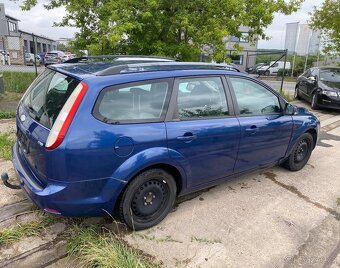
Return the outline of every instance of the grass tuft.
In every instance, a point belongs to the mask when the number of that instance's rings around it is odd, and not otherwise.
[[[16,112],[14,111],[0,111],[0,119],[7,119],[14,118],[16,114]]]
[[[5,91],[21,93],[25,92],[29,86],[33,81],[36,77],[35,73],[23,72],[12,72],[7,71],[3,72],[4,85]]]
[[[282,91],[280,94],[281,96],[285,98],[288,102],[290,102],[294,100],[295,100],[294,97],[287,93],[288,92]]]
[[[110,232],[100,232],[96,227],[86,227],[86,228],[75,225],[71,231],[71,238],[69,241],[67,248],[68,255],[77,259],[83,266],[95,267],[122,268],[120,267],[129,268],[149,268],[160,267],[160,264],[154,262],[152,258],[144,255],[139,251],[130,247],[117,236]]]
[[[43,229],[48,226],[51,222],[53,222],[55,218],[54,216],[49,214],[45,214],[43,218],[40,220],[34,222],[26,223],[21,225],[19,224],[12,228],[8,229],[4,229],[0,230],[0,246],[7,246],[19,240],[24,237],[41,234],[42,229]]]
[[[4,158],[6,160],[11,160],[12,156],[11,153],[11,149],[15,142],[15,137],[14,137],[9,133],[0,133],[0,157]]]

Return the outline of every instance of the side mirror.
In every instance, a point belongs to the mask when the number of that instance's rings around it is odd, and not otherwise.
[[[289,115],[294,115],[296,112],[296,107],[293,105],[289,103],[286,103],[284,111],[284,114]]]
[[[316,81],[316,77],[312,76],[311,76],[307,78],[308,81],[312,83],[315,83]]]

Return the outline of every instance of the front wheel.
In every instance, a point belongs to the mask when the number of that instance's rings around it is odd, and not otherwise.
[[[294,99],[297,99],[298,100],[302,98],[299,96],[299,90],[298,85],[295,89],[294,95]]]
[[[176,194],[176,184],[172,175],[162,169],[150,169],[140,174],[129,184],[122,197],[119,206],[119,212],[121,220],[130,228],[134,230],[141,230],[149,228],[157,224],[163,220],[174,205]]]
[[[296,171],[300,170],[305,166],[309,159],[313,149],[313,138],[311,134],[309,133],[304,133],[298,140],[294,146],[292,153],[289,156],[283,164],[284,167],[292,171]]]
[[[311,106],[312,109],[317,110],[319,108],[317,102],[317,92],[314,92],[312,97]]]
[[[268,69],[265,73],[266,76],[269,76],[270,75],[270,71]]]

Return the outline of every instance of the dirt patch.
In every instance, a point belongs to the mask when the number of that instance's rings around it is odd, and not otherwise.
[[[15,119],[3,119],[1,120],[0,121],[0,132],[3,133],[12,133],[14,132],[15,134],[16,124]]]

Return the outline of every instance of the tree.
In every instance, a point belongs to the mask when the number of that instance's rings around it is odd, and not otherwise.
[[[332,53],[340,55],[340,33],[339,29],[340,25],[340,0],[325,0],[323,4],[320,8],[314,8],[312,15],[311,21],[310,23],[313,29],[317,29],[321,30],[322,36],[324,40],[324,52],[328,53]]]
[[[208,51],[215,60],[220,61],[225,60],[226,48],[225,44],[227,35],[241,37],[239,29],[241,25],[250,27],[249,40],[254,41],[258,38],[267,38],[263,30],[271,23],[276,12],[289,14],[297,10],[304,0],[185,0],[86,0],[82,1],[76,0],[50,0],[45,6],[48,9],[64,6],[67,12],[62,21],[55,24],[59,26],[75,26],[79,28],[75,43],[78,49],[88,49],[91,54],[132,54],[155,55],[175,57],[182,60],[197,60],[203,49]],[[26,10],[37,4],[37,0],[25,0],[22,7]],[[238,45],[236,49],[241,49]]]

